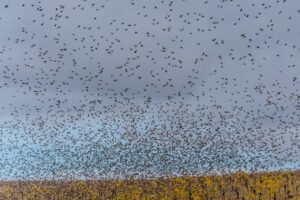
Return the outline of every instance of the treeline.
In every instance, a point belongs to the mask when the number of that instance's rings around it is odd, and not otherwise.
[[[217,176],[186,177],[168,178],[162,178],[151,180],[136,180],[132,179],[128,180],[100,181],[70,181],[66,182],[60,181],[22,181],[0,182],[0,199],[7,199],[11,200],[15,199],[50,200],[63,200],[72,199],[85,200],[110,199],[139,200],[148,199],[193,200],[213,200],[217,199],[224,200],[226,199],[231,200],[273,200],[300,199],[300,171],[292,172],[279,172],[257,173],[249,174],[242,172],[229,175]]]

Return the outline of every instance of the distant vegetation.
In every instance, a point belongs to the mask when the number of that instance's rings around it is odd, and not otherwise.
[[[164,199],[181,200],[197,199],[212,200],[216,199],[225,200],[225,199],[232,200],[236,199],[263,200],[300,199],[300,171],[292,172],[271,172],[248,174],[243,172],[239,172],[231,175],[217,176],[188,177],[174,178],[162,178],[151,180],[125,180],[103,181],[71,181],[67,182],[45,181],[14,181],[8,182],[2,181],[0,184],[0,199],[25,199],[43,200],[50,199],[64,200],[71,199],[85,200],[102,199],[122,199],[126,200],[135,199]]]

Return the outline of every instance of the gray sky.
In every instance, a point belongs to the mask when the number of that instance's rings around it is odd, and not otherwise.
[[[41,177],[66,175],[85,178],[116,177],[128,175],[144,176],[195,174],[211,172],[263,169],[280,169],[299,166],[299,120],[300,109],[299,26],[300,4],[297,0],[277,1],[202,1],[196,0],[182,1],[111,0],[101,1],[76,0],[70,1],[14,1],[0,2],[0,68],[0,108],[1,134],[0,179]]]

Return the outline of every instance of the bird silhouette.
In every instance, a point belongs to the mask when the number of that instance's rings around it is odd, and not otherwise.
[[[288,166],[299,167],[299,123],[300,119],[299,64],[299,4],[296,0],[271,2],[254,0],[250,2],[182,0],[143,1],[127,0],[116,2],[107,0],[99,1],[76,0],[65,2],[56,1],[52,2],[31,0],[0,3],[0,43],[1,136],[0,178],[36,179],[99,178],[122,178],[132,175],[142,178],[235,171],[240,170],[269,170]]]

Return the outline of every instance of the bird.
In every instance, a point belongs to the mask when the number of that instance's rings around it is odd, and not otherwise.
[[[189,174],[194,175],[243,170],[269,170],[276,167],[283,168],[285,163],[293,163],[299,167],[299,101],[299,45],[297,24],[300,20],[295,0],[242,2],[222,1],[143,1],[125,0],[121,2],[86,0],[69,1],[65,3],[29,0],[2,4],[0,15],[1,36],[0,59],[1,122],[0,127],[1,140],[0,179],[10,178],[61,179],[84,177],[88,179],[129,177],[145,178]]]

